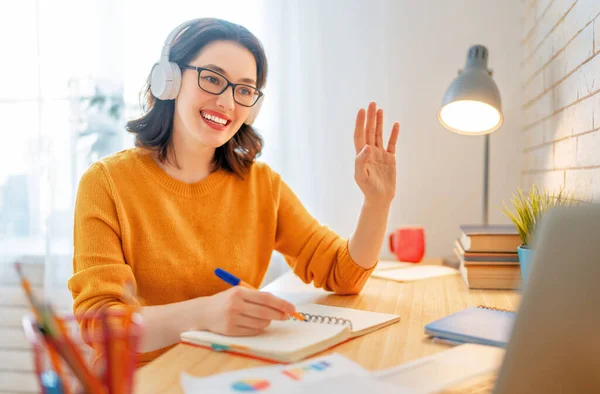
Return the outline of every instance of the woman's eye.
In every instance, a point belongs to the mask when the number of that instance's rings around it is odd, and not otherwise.
[[[239,93],[245,96],[249,96],[253,93],[252,92],[250,89],[245,88],[240,88],[239,91]]]
[[[215,77],[211,76],[210,76],[203,77],[204,80],[210,83],[214,84],[218,84],[219,82],[219,80]]]

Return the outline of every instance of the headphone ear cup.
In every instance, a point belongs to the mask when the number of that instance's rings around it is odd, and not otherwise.
[[[153,66],[151,73],[150,85],[151,91],[154,96],[159,99],[163,99],[167,80],[165,73],[164,67],[161,63],[157,62]]]
[[[168,99],[175,99],[178,95],[181,85],[181,70],[179,66],[175,63],[169,61],[169,65],[171,69],[171,81],[169,85],[168,95]]]
[[[152,69],[150,85],[152,94],[157,98],[163,100],[167,100],[174,99],[177,95],[179,91],[181,83],[181,71],[179,67],[176,63],[168,62],[166,65],[159,62],[154,65]]]
[[[261,96],[255,105],[251,107],[251,109],[249,114],[245,122],[243,122],[247,125],[252,125],[254,122],[260,111],[264,97],[265,96]]]

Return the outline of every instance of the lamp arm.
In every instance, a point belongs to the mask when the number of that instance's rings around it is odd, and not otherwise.
[[[486,134],[484,140],[484,169],[483,192],[483,199],[482,203],[483,217],[483,224],[488,226],[489,220],[489,211],[488,207],[489,203],[489,134]]]

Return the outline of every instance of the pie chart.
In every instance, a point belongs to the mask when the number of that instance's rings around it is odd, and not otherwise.
[[[246,379],[240,381],[234,382],[231,387],[234,391],[241,392],[256,392],[264,390],[270,386],[270,382],[266,380],[262,379]]]

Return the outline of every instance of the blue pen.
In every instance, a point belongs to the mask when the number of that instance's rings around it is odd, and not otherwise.
[[[256,288],[238,278],[234,275],[220,268],[214,270],[215,275],[227,283],[233,286],[240,286],[251,289],[257,290]],[[290,313],[291,316],[298,320],[305,321],[305,317],[297,312],[292,312],[294,313]]]
[[[232,274],[220,268],[216,268],[214,272],[217,277],[218,277],[227,283],[233,286],[241,286],[247,288],[256,290],[257,289],[243,281]]]

